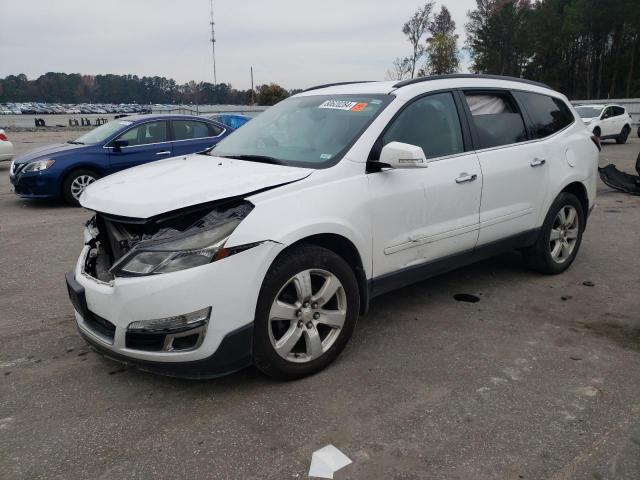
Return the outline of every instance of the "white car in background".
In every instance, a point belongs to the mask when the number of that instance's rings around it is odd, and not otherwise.
[[[4,130],[0,128],[0,161],[6,161],[10,160],[13,156],[13,145],[8,139]]]
[[[616,104],[589,104],[576,106],[575,108],[583,121],[593,133],[594,135],[602,140],[609,139],[615,139],[618,144],[625,144],[631,131],[631,118],[624,107]]]
[[[504,77],[453,74],[396,82],[336,84],[309,89],[273,106],[203,154],[184,155],[133,168],[98,181],[86,188],[79,202],[97,214],[85,225],[85,246],[74,270],[65,276],[79,332],[93,348],[108,357],[162,374],[191,377],[213,377],[253,364],[273,377],[292,379],[315,373],[333,361],[348,342],[359,315],[366,312],[372,297],[505,251],[519,249],[531,267],[548,275],[566,271],[576,257],[595,197],[599,151],[595,140],[563,95],[539,83]]]

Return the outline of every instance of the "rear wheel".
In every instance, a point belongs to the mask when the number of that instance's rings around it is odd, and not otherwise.
[[[548,212],[540,234],[535,244],[523,251],[526,260],[530,267],[542,273],[549,274],[559,274],[568,269],[573,262],[579,250],[585,225],[585,214],[581,203],[575,195],[567,192],[562,192],[553,203]]]
[[[310,375],[326,367],[336,358],[346,345],[355,327],[359,310],[359,296],[356,278],[349,264],[338,255],[324,248],[310,245],[295,248],[279,257],[266,275],[258,300],[254,331],[254,364],[263,372],[273,377],[290,380]]]
[[[63,183],[62,194],[65,201],[72,206],[80,206],[79,200],[80,196],[87,186],[96,181],[99,177],[95,172],[85,169],[79,169],[68,174]]]
[[[624,144],[626,143],[631,130],[629,126],[625,125],[622,130],[620,134],[617,136],[616,141],[619,144]]]

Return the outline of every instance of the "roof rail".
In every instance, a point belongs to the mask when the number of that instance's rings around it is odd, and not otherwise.
[[[319,85],[308,88],[302,91],[305,92],[334,86],[338,86],[354,84],[363,83],[371,83],[375,81],[368,80],[366,81],[355,81],[339,82]]]
[[[464,79],[468,78],[502,80],[523,83],[551,89],[551,87],[543,83],[517,77],[483,74],[446,74],[444,75],[435,75],[422,77],[401,81],[393,85],[394,88],[399,88],[410,85],[427,81],[447,79]]]

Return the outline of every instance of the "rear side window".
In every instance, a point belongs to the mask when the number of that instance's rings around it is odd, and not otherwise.
[[[566,104],[562,100],[541,94],[526,92],[516,92],[515,95],[524,107],[531,121],[530,130],[534,138],[543,138],[551,135],[565,128],[574,122],[574,116]]]
[[[188,120],[175,120],[172,121],[174,136],[174,140],[188,140],[202,138],[211,137],[208,124],[203,122]]]
[[[209,136],[214,137],[219,135],[223,132],[223,128],[220,127],[216,125],[211,124],[207,124],[207,125],[209,132]]]
[[[613,108],[612,106],[614,116],[619,116],[624,114],[625,113],[625,109],[623,107],[615,106]]]
[[[460,122],[455,103],[451,93],[439,93],[420,98],[409,105],[400,113],[383,136],[382,140],[383,146],[394,141],[420,146],[424,151],[426,158],[432,158],[457,154],[464,151],[464,146]]]
[[[528,139],[523,119],[512,97],[506,93],[474,93],[466,92],[465,97],[470,110],[478,137],[480,149],[495,147],[522,142]]]

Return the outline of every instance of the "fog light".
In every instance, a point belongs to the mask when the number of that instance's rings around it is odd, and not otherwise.
[[[131,322],[128,326],[129,331],[164,332],[196,328],[207,324],[209,320],[211,311],[211,306],[207,308],[186,314],[159,319],[145,320]]]

